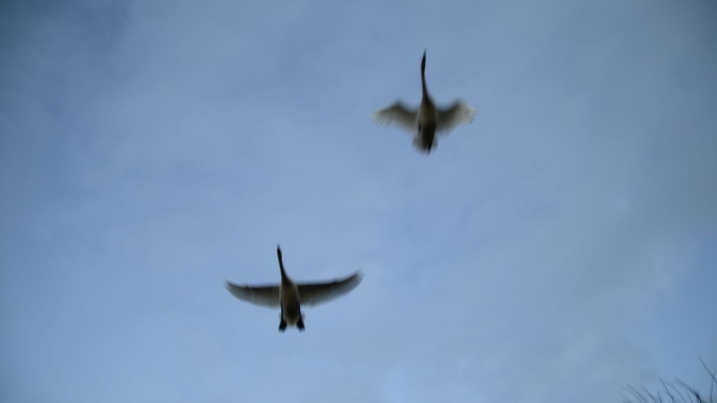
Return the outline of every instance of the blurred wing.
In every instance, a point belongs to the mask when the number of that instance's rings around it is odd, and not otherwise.
[[[388,126],[396,123],[403,128],[415,132],[417,129],[417,109],[409,109],[400,101],[398,101],[387,107],[377,111],[369,115],[375,123],[381,126]]]
[[[268,307],[280,307],[280,290],[278,285],[257,286],[239,285],[227,281],[226,286],[229,292],[239,299],[248,302],[258,305]]]
[[[445,109],[437,108],[437,132],[444,132],[441,134],[447,134],[456,126],[462,124],[470,124],[478,111],[468,105],[460,99],[456,101],[449,107]]]
[[[298,284],[298,290],[301,304],[311,306],[327,302],[349,292],[358,286],[361,281],[362,276],[360,272],[357,272],[346,278],[324,283],[312,283]]]

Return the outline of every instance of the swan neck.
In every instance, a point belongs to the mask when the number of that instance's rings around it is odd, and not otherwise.
[[[428,93],[426,84],[425,79],[425,78],[422,73],[422,94],[424,99],[428,97]]]
[[[286,274],[285,269],[283,264],[283,260],[281,254],[279,254],[278,258],[280,269],[281,276],[282,282],[288,280],[288,276]]]
[[[422,90],[423,98],[425,99],[428,97],[428,93],[425,78],[425,68],[426,60],[425,51],[424,54],[421,65],[421,72]]]

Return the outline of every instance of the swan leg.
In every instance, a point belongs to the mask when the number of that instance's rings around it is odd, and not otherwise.
[[[287,322],[284,320],[283,311],[283,304],[280,304],[281,309],[280,318],[279,332],[284,332],[287,326]]]

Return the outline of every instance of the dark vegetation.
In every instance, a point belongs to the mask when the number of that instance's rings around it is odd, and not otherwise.
[[[624,403],[715,403],[714,387],[717,383],[717,379],[714,372],[709,369],[700,357],[702,364],[711,377],[709,394],[707,398],[701,394],[696,388],[690,386],[678,379],[672,382],[666,382],[660,378],[663,388],[653,393],[644,388],[637,389],[630,385],[625,387],[625,391],[621,393]]]

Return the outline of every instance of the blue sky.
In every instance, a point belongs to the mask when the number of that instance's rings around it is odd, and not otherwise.
[[[716,369],[717,240],[717,5],[703,0],[568,1],[354,2],[126,1],[7,1],[0,5],[0,399],[15,402],[434,402],[438,401],[615,402],[624,384],[655,386],[657,379],[678,377],[705,390],[710,384],[697,356]],[[298,281],[339,277],[361,268],[366,276],[357,290],[333,303],[306,310],[306,332],[278,333],[279,312],[239,302],[224,289],[224,279],[242,283],[278,281],[275,245],[282,245],[287,271]],[[418,154],[400,129],[375,127],[367,114],[400,98],[415,104],[420,100],[419,64],[426,48],[428,89],[441,104],[460,97],[480,111],[472,125],[457,128],[429,157]]]

